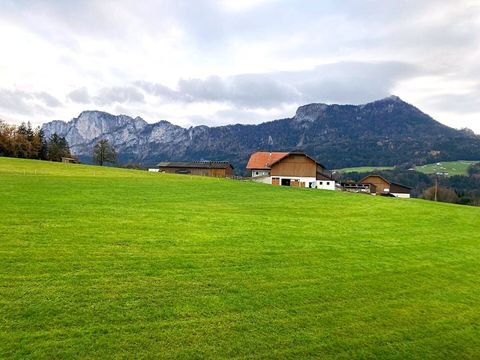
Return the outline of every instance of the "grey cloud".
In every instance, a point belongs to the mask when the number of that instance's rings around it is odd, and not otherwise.
[[[88,104],[93,103],[97,105],[127,104],[128,103],[145,103],[144,95],[134,86],[116,86],[114,87],[107,87],[101,88],[95,96],[91,96],[87,88],[85,87],[81,87],[74,90],[67,94],[67,98],[72,101],[81,104]]]
[[[432,96],[423,101],[424,104],[431,106],[439,110],[449,112],[466,114],[467,113],[480,113],[480,84],[469,91],[463,94],[454,94],[444,93],[446,94]]]
[[[58,107],[62,106],[62,103],[56,98],[50,94],[45,92],[39,92],[34,94],[35,97],[40,100],[46,105],[49,107]]]
[[[67,94],[67,98],[77,103],[83,104],[87,104],[91,102],[91,100],[90,96],[86,87],[83,87],[76,89],[71,92]]]
[[[91,102],[101,106],[114,104],[145,103],[144,93],[157,97],[165,103],[196,103],[209,102],[224,103],[239,109],[274,109],[283,105],[316,102],[362,103],[390,95],[397,82],[428,72],[424,69],[408,63],[393,62],[366,63],[362,62],[340,62],[319,66],[311,70],[248,74],[244,74],[228,77],[211,76],[204,79],[195,78],[179,80],[177,89],[173,89],[162,84],[145,81],[136,81],[130,86],[102,88],[95,97],[90,97],[86,88],[78,88],[66,96],[76,102],[85,104]]]
[[[45,92],[28,92],[17,90],[0,89],[0,108],[10,111],[25,115],[33,115],[38,114],[47,115],[52,113],[48,108],[53,107],[58,107],[62,105],[55,97]]]
[[[271,108],[277,106],[282,103],[298,100],[300,95],[297,89],[290,84],[275,80],[275,76],[265,75],[243,75],[223,79],[219,77],[212,76],[204,80],[200,79],[179,80],[179,90],[189,96],[196,101],[212,101],[227,102],[239,106],[259,108]]]
[[[12,91],[5,89],[0,89],[0,107],[7,110],[14,111],[18,112],[18,113],[27,115],[32,114],[33,108],[29,101],[33,98],[30,94],[20,91]]]
[[[313,102],[364,102],[389,95],[397,82],[417,75],[424,70],[412,64],[397,62],[365,63],[356,62],[341,62],[319,66],[312,70],[254,74],[246,74],[223,78],[214,76],[204,79],[181,79],[178,84],[178,91],[174,91],[159,84],[149,84],[150,92],[155,93],[154,89],[158,89],[159,96],[172,95],[168,97],[174,101],[207,102],[216,102],[227,103],[239,108],[270,109],[286,104]]]
[[[186,95],[178,91],[172,89],[164,85],[158,83],[154,83],[146,81],[136,81],[134,84],[147,93],[165,100],[176,101],[191,101],[192,99]]]
[[[412,64],[397,62],[363,63],[359,62],[342,62],[338,63],[326,65],[318,67],[313,71],[304,73],[302,77],[292,80],[297,85],[303,96],[302,97],[303,102],[318,102],[361,103],[373,100],[390,95],[394,87],[398,81],[411,78],[425,72],[425,70]],[[287,77],[292,77],[291,73]]]
[[[130,86],[121,87],[120,85],[115,87],[108,87],[100,89],[98,95],[93,98],[93,102],[98,105],[104,106],[105,105],[109,105],[117,103],[144,103],[145,99],[143,93],[139,91],[136,87]]]

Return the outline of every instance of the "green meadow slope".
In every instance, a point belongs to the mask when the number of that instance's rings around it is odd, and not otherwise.
[[[480,161],[470,161],[460,160],[458,161],[446,162],[442,162],[434,163],[416,167],[416,171],[418,171],[427,174],[434,174],[438,172],[447,172],[450,176],[455,175],[467,175],[467,171],[469,166],[479,162]]]
[[[427,164],[420,166],[416,166],[415,170],[422,173],[427,174],[434,174],[438,172],[447,172],[450,176],[457,175],[462,175],[467,176],[467,171],[469,166],[479,162],[479,161],[461,160],[457,160],[459,161],[442,162]],[[395,167],[383,166],[367,166],[365,167],[356,167],[346,168],[335,170],[338,172],[373,172],[377,170],[391,170]]]
[[[0,158],[0,358],[91,358],[303,358],[474,359],[480,357],[480,208],[313,190],[285,188],[245,182],[85,166]]]
[[[377,170],[391,170],[395,168],[392,166],[365,166],[363,167],[353,167],[340,169],[334,170],[337,172],[347,173],[348,172],[373,172]]]

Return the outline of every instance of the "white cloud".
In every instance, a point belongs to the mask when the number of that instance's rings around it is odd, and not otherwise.
[[[245,74],[224,77],[212,76],[202,79],[198,78],[180,79],[176,90],[161,84],[142,81],[134,82],[138,87],[150,94],[159,97],[164,101],[193,102],[212,102],[223,103],[239,109],[272,109],[287,104],[295,104],[299,105],[309,102],[365,102],[388,96],[397,81],[415,76],[422,70],[408,63],[390,62],[373,63],[351,62],[340,62],[318,66],[308,70]]]
[[[220,2],[226,11],[237,12],[251,11],[266,4],[276,1],[277,0],[224,0]]]
[[[86,87],[81,87],[70,92],[67,96],[68,99],[77,103],[84,104],[88,104],[91,102],[91,98]]]
[[[0,108],[16,112],[22,115],[33,115],[37,114],[46,115],[51,115],[52,111],[48,108],[56,108],[62,105],[58,99],[51,95],[45,92],[27,92],[19,90],[0,89]]]
[[[117,103],[121,104],[136,103],[144,103],[145,99],[143,93],[136,88],[132,86],[116,86],[112,87],[108,87],[100,89],[99,94],[93,98],[93,102],[99,106],[110,105]]]

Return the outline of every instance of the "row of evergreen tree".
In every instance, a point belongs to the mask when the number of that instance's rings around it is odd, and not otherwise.
[[[63,157],[71,157],[69,146],[67,141],[64,137],[60,137],[55,132],[47,140],[43,131],[40,127],[32,128],[30,122],[22,124],[18,126],[10,125],[0,120],[0,156],[34,159],[57,161],[61,161]]]

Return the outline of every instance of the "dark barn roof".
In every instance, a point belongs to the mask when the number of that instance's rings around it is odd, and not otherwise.
[[[193,161],[191,162],[160,162],[157,166],[161,168],[192,168],[213,169],[224,169],[229,167],[234,168],[229,162],[225,161]]]

